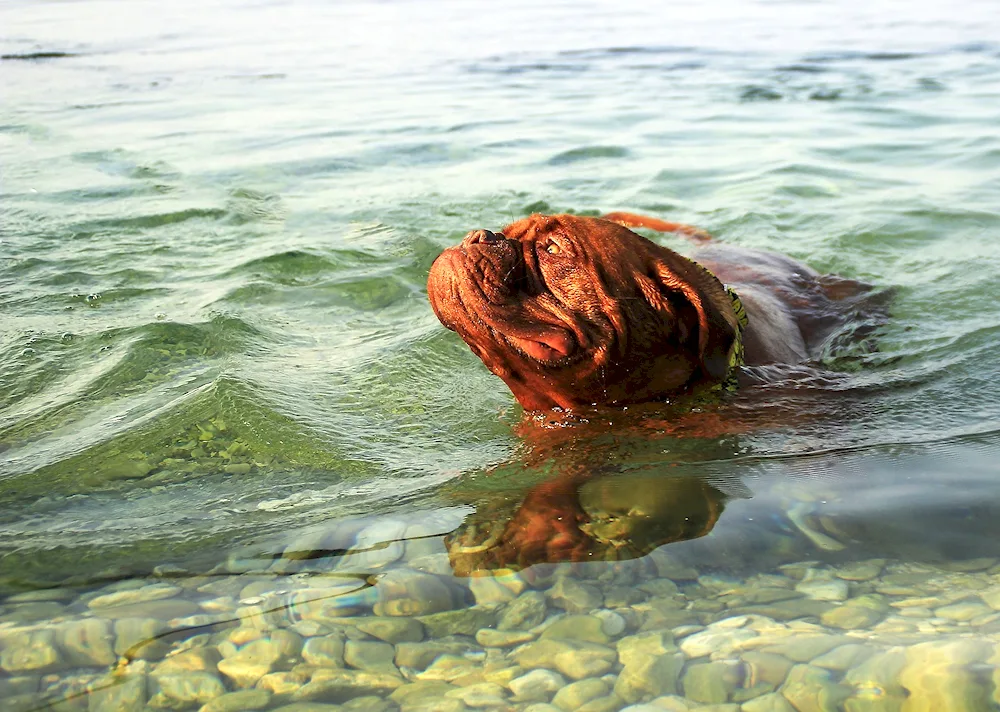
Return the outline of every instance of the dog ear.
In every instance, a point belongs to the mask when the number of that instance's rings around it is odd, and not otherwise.
[[[640,281],[640,287],[653,306],[670,313],[678,329],[684,328],[670,302],[679,296],[693,308],[697,316],[697,337],[698,359],[706,376],[717,381],[724,379],[728,372],[730,351],[739,329],[739,323],[730,296],[719,280],[702,266],[668,249],[657,246],[657,251],[648,264],[648,278]],[[682,340],[688,335],[680,333]]]

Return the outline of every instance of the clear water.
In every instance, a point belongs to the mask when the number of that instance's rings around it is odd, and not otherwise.
[[[835,565],[877,558],[903,565],[960,567],[965,560],[998,556],[1000,362],[1000,6],[986,0],[939,6],[894,2],[730,2],[660,8],[646,3],[258,2],[13,2],[0,6],[0,564],[0,594],[70,590],[66,609],[27,609],[12,598],[0,615],[10,625],[52,626],[86,608],[80,595],[171,571],[251,576],[273,568],[290,550],[311,552],[284,573],[343,571],[345,552],[404,539],[414,521],[427,524],[419,542],[483,538],[488,524],[510,516],[533,488],[568,468],[591,468],[611,490],[643,493],[658,518],[675,522],[712,500],[720,509],[702,538],[656,529],[635,545],[634,557],[659,549],[712,575],[746,579],[804,559]],[[739,432],[711,438],[649,426],[650,414],[600,413],[585,428],[525,428],[508,392],[430,312],[423,285],[435,254],[474,227],[496,228],[530,212],[635,210],[702,226],[726,242],[787,253],[819,268],[896,290],[875,354],[828,354],[826,377],[790,373],[776,386],[745,391],[724,408]],[[351,571],[372,574],[409,561],[399,555]]]

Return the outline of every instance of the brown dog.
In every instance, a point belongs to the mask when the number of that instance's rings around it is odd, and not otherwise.
[[[459,245],[445,250],[431,266],[427,290],[434,312],[446,327],[456,331],[490,370],[504,380],[525,410],[642,403],[698,391],[731,381],[741,366],[803,362],[815,356],[846,324],[858,298],[871,293],[869,285],[820,274],[785,256],[711,243],[699,251],[692,261],[635,233],[625,226],[683,233],[704,243],[709,237],[696,228],[627,213],[613,213],[600,218],[534,215],[509,225],[500,233],[474,229]]]

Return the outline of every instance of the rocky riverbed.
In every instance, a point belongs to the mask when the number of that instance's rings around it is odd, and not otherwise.
[[[157,578],[120,581],[83,594],[69,589],[37,590],[7,597],[0,615],[0,697],[7,712],[39,709],[120,712],[161,710],[317,712],[515,710],[522,712],[686,712],[855,712],[868,711],[935,712],[995,710],[1000,702],[1000,562],[982,558],[939,566],[878,559],[833,565],[805,560],[745,578],[723,576],[682,563],[661,549],[638,561],[548,566],[525,572],[457,579],[450,576],[445,555],[428,556],[375,576],[190,574],[165,568]]]

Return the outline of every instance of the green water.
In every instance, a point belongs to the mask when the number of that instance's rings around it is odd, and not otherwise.
[[[44,628],[86,611],[87,595],[172,571],[201,575],[376,573],[407,564],[410,554],[351,568],[345,551],[398,546],[417,521],[443,554],[443,536],[479,542],[540,483],[582,463],[622,490],[638,491],[664,525],[635,536],[627,559],[664,551],[707,575],[746,580],[807,559],[836,567],[863,560],[961,568],[963,561],[997,556],[1000,299],[1000,14],[986,1],[960,8],[747,3],[692,9],[563,4],[462,8],[445,3],[129,4],[89,1],[69,4],[12,2],[0,8],[0,492],[0,595],[10,596],[0,620]],[[728,243],[788,253],[818,269],[860,279],[895,293],[875,352],[830,351],[811,370],[777,374],[774,385],[744,390],[723,408],[750,428],[716,440],[655,434],[626,412],[601,413],[547,445],[519,433],[520,411],[502,384],[431,313],[423,286],[433,257],[474,227],[496,228],[532,212],[632,210],[701,226]],[[65,692],[43,676],[67,677],[66,667],[8,667],[3,677],[22,679],[41,704]],[[707,537],[674,526],[687,507],[707,520]],[[59,607],[25,609],[23,600],[57,586]],[[719,505],[717,520],[703,513],[705,500]],[[678,238],[656,237],[677,250],[689,249]]]

